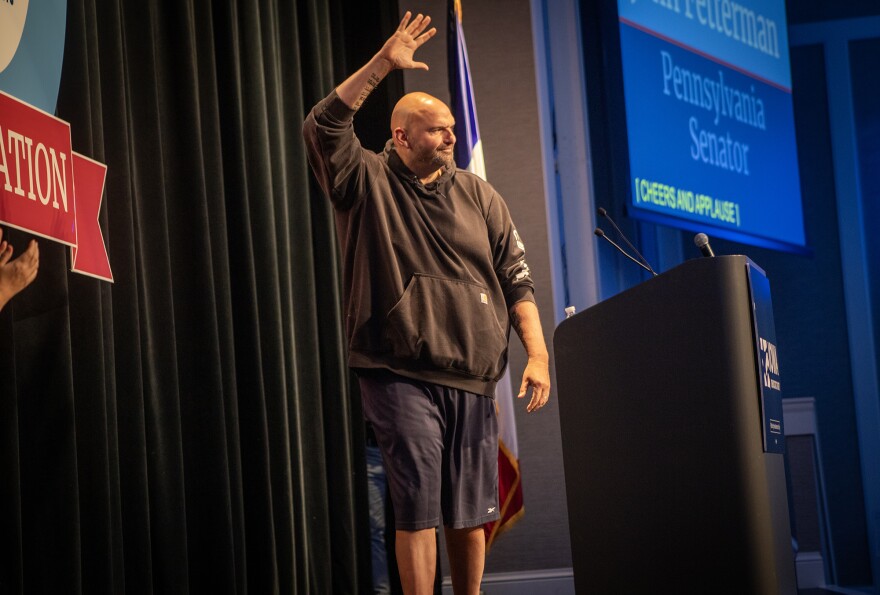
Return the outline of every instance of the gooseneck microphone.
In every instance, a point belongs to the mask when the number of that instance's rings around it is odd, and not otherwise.
[[[617,233],[624,241],[635,253],[639,258],[641,266],[653,274],[653,276],[657,276],[657,274],[653,269],[650,264],[628,239],[626,235],[619,228],[607,212],[605,208],[599,206],[598,213],[609,221]]]
[[[708,257],[714,257],[715,255],[710,245],[708,236],[704,233],[698,233],[694,238],[694,242],[701,252],[703,256]]]
[[[622,254],[639,266],[653,274],[654,276],[658,275],[652,269],[641,262],[637,260],[620,247],[619,245],[609,238],[601,228],[597,228],[593,231],[595,235],[604,239],[617,249]]]
[[[624,241],[635,253],[640,258],[637,260],[608,238],[600,228],[597,228],[594,233],[598,236],[602,237],[611,243],[614,247],[628,258],[649,272],[654,276],[658,275],[644,257],[627,238],[603,207],[597,209],[600,215],[608,220],[614,228],[618,234]]]

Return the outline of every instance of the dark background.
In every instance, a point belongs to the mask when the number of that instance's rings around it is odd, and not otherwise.
[[[392,75],[366,103],[355,124],[366,145],[378,149],[386,140],[389,110],[403,90],[422,89],[446,98],[445,1],[344,3],[340,1],[176,2],[69,1],[65,60],[57,114],[72,124],[74,150],[109,165],[101,223],[116,281],[112,285],[69,272],[67,249],[43,240],[38,280],[0,312],[0,593],[251,592],[353,593],[363,591],[369,579],[360,412],[357,395],[351,393],[339,318],[339,272],[332,216],[308,169],[299,129],[306,110],[377,51],[406,8],[432,14],[440,34],[422,49],[431,71]],[[767,270],[772,286],[785,397],[815,396],[838,584],[876,585],[871,568],[862,468],[865,455],[858,432],[832,142],[826,50],[820,43],[792,48],[793,90],[809,255],[785,254],[714,240],[716,253],[745,253]],[[489,179],[506,199],[529,251],[548,346],[558,317],[554,303],[548,211],[556,205],[545,193],[532,21],[544,3],[468,0],[464,14]],[[487,572],[537,572],[571,566],[558,411],[554,403],[531,417],[516,403],[526,514],[498,543],[488,558]],[[593,206],[606,206],[654,263],[697,256],[690,235],[639,223],[626,216],[620,189],[620,103],[614,100],[614,43],[609,38],[607,3],[579,2],[588,111]],[[878,229],[877,166],[880,147],[877,39],[849,45],[865,230]],[[878,15],[873,1],[789,2],[791,26]],[[639,270],[602,248],[591,270],[602,298],[642,280]],[[873,297],[877,295],[878,243],[872,235],[864,249]],[[516,385],[526,357],[513,340],[510,371]],[[8,240],[22,250],[28,235],[9,230]],[[566,114],[555,114],[553,134],[565,134]]]

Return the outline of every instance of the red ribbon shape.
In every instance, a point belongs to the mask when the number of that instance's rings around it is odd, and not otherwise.
[[[113,278],[106,249],[98,221],[98,215],[103,197],[107,166],[71,151],[70,124],[0,91],[0,223],[71,246],[71,270],[111,282]]]

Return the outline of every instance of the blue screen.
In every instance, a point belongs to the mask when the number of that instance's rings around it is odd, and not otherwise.
[[[634,216],[756,245],[800,251],[806,246],[796,147],[784,0],[618,0],[618,9],[629,156],[630,205]]]

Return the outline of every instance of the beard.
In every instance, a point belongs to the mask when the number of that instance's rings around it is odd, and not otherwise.
[[[417,161],[427,167],[433,168],[450,167],[455,168],[454,153],[451,147],[449,150],[442,150],[433,148],[419,151],[417,157]]]
[[[447,167],[455,167],[454,152],[451,150],[442,151],[438,150],[433,152],[432,163],[440,167],[446,166]]]

